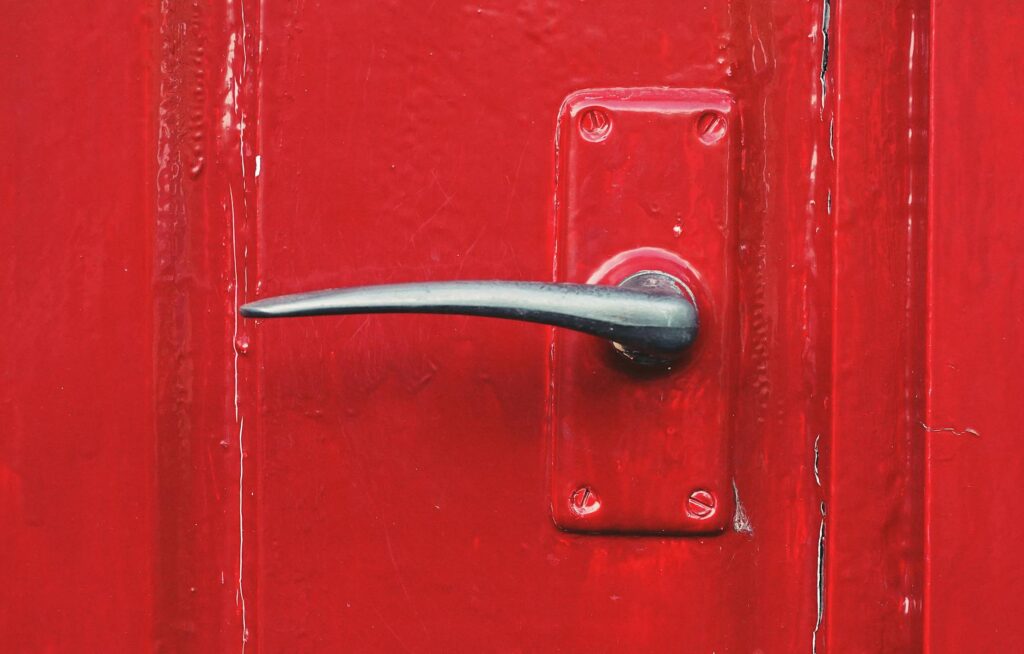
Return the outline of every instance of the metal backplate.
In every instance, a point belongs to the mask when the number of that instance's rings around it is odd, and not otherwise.
[[[609,89],[578,92],[566,99],[557,122],[555,278],[561,281],[617,284],[643,270],[660,270],[681,279],[696,299],[700,320],[699,337],[684,358],[667,367],[645,367],[629,361],[599,339],[556,329],[551,370],[552,518],[561,529],[586,532],[672,534],[719,532],[732,521],[734,510],[729,451],[737,323],[734,273],[738,122],[732,97],[722,91],[673,89]]]

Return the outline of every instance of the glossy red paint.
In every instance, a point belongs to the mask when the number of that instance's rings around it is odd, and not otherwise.
[[[732,436],[732,397],[736,367],[735,217],[738,177],[735,103],[722,91],[674,89],[606,89],[574,93],[562,104],[556,137],[555,230],[553,259],[556,280],[617,285],[644,271],[657,270],[679,279],[699,309],[700,335],[681,360],[654,368],[628,361],[599,340],[559,331],[553,342],[550,380],[552,436],[551,507],[556,524],[567,530],[623,533],[714,533],[732,525],[735,511],[729,454]],[[589,488],[602,498],[599,510],[580,513],[569,500],[579,488]],[[687,511],[688,496],[698,490],[708,494],[714,510]],[[603,128],[597,139],[592,133],[595,123]]]
[[[896,1],[867,4],[844,2],[835,6],[830,85],[837,100],[834,131],[835,187],[833,192],[832,389],[830,433],[822,434],[819,460],[828,492],[822,507],[822,530],[827,540],[823,565],[824,601],[823,626],[829,651],[877,652],[922,650],[923,544],[923,435],[920,424],[923,409],[927,175],[929,17],[927,2]]]
[[[549,331],[541,327],[474,318],[390,316],[272,321],[247,327],[253,344],[245,363],[259,388],[246,413],[246,438],[258,445],[256,529],[258,599],[254,637],[261,648],[458,651],[808,651],[815,636],[821,496],[813,471],[815,437],[827,431],[829,327],[816,318],[829,305],[829,233],[812,230],[823,219],[828,187],[828,115],[821,105],[821,5],[652,2],[465,6],[400,3],[266,4],[262,16],[259,198],[249,278],[261,284],[260,296],[345,285],[441,279],[546,279],[551,273],[556,120],[562,100],[579,89],[658,86],[723,89],[736,98],[742,141],[735,241],[738,336],[731,475],[746,519],[709,538],[626,537],[563,533],[551,523],[546,428]],[[576,275],[589,275],[606,257],[588,253]],[[606,249],[611,254],[653,244],[642,240]],[[671,223],[662,234],[676,248]]]
[[[0,245],[3,249],[0,307],[6,317],[0,330],[0,504],[5,536],[0,541],[0,650],[15,652],[229,651],[242,642],[239,594],[239,426],[235,419],[236,384],[233,366],[233,274],[229,199],[241,206],[255,200],[241,192],[237,108],[245,107],[253,89],[223,89],[243,63],[225,56],[241,22],[236,12],[179,2],[7,4],[0,32],[0,79],[7,90],[0,98]],[[237,100],[225,107],[225,92]],[[233,233],[244,234],[244,219]]]
[[[155,168],[147,142],[153,99],[146,86],[149,73],[148,33],[140,2],[124,11],[112,4],[44,2],[34,5],[4,4],[0,38],[0,173],[0,312],[0,531],[0,644],[0,650],[19,652],[142,650],[152,644],[156,499],[153,426],[151,240],[154,227],[149,211]]]
[[[0,31],[0,149],[1,309],[0,343],[0,579],[0,641],[6,651],[463,651],[912,652],[1013,651],[1023,634],[1012,613],[1019,520],[1021,348],[1012,337],[1024,311],[1014,265],[1021,252],[1017,74],[1008,45],[1020,28],[1013,4],[894,0],[877,3],[727,0],[558,3],[327,3],[243,0],[221,4],[166,2],[10,4]],[[634,537],[565,533],[551,521],[548,439],[549,330],[532,325],[458,317],[377,316],[254,323],[237,319],[237,306],[259,296],[337,285],[437,279],[545,279],[554,265],[555,134],[560,103],[581,88],[720,88],[736,102],[727,128],[738,160],[733,268],[737,323],[727,476],[739,502],[722,534],[704,537]],[[560,274],[586,276],[607,257],[592,252],[576,271],[559,249]]]
[[[1019,334],[1024,320],[1024,280],[1019,271],[1024,253],[1024,231],[1021,220],[1024,192],[1020,177],[1024,139],[1020,116],[1024,100],[1024,81],[1016,46],[1024,21],[1018,3],[1003,1],[977,6],[937,0],[933,6],[931,172],[928,274],[928,336],[927,403],[923,426],[927,457],[927,508],[926,645],[931,652],[993,652],[1017,650],[1024,637],[1017,590],[1024,579],[1024,490],[1024,448],[1020,437],[1024,416],[1024,348]]]

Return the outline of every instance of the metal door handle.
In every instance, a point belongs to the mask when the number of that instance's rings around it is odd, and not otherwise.
[[[656,271],[646,271],[634,275],[618,286],[560,283],[492,281],[457,281],[414,283],[342,288],[273,297],[246,304],[239,309],[244,317],[266,318],[377,313],[409,313],[454,314],[511,319],[562,327],[608,339],[631,358],[643,359],[645,355],[668,357],[679,354],[695,339],[698,329],[698,313],[688,289],[675,277]]]

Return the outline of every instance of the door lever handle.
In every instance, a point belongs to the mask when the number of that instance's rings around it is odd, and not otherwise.
[[[396,284],[341,288],[273,297],[242,305],[241,315],[251,318],[264,318],[381,313],[453,314],[511,319],[562,327],[611,340],[627,356],[643,362],[652,357],[663,360],[679,354],[695,340],[698,329],[698,313],[689,290],[675,277],[657,271],[645,271],[632,276],[617,286],[584,284],[498,281],[455,281]]]

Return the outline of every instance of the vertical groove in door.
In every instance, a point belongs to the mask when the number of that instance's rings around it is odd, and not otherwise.
[[[253,401],[247,362],[253,347],[236,308],[253,294],[248,282],[255,255],[256,163],[256,110],[259,10],[255,3],[232,2],[217,6],[178,0],[162,0],[154,18],[155,178],[154,217],[154,353],[158,514],[155,550],[157,645],[163,651],[245,651],[251,636],[255,581],[250,567],[255,559],[254,512],[257,474],[252,473],[256,428],[247,418]]]

